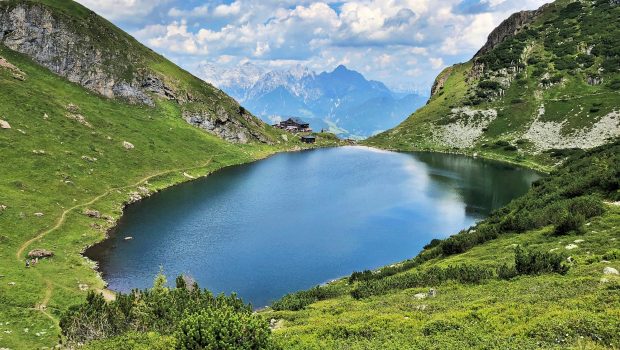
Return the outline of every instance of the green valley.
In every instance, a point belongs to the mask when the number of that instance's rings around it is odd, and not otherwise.
[[[416,257],[371,271],[367,270],[310,289],[289,294],[258,311],[235,296],[214,296],[183,275],[170,284],[162,273],[155,277],[154,288],[120,295],[108,290],[94,263],[82,255],[85,249],[105,239],[129,205],[171,186],[203,177],[223,168],[259,160],[276,153],[347,144],[330,133],[316,133],[316,144],[304,144],[298,136],[265,124],[223,92],[175,65],[87,8],[69,0],[0,0],[0,350],[65,348],[108,349],[620,349],[620,79],[620,5],[617,0],[572,1],[558,0],[535,11],[517,13],[505,21],[490,35],[487,43],[470,61],[447,68],[436,79],[429,102],[400,125],[362,142],[365,146],[391,150],[456,153],[497,160],[542,171],[546,175],[533,183],[529,192],[448,239],[432,239]],[[48,258],[30,260],[29,251],[42,250]]]

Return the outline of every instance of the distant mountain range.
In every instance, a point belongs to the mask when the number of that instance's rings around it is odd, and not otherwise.
[[[250,63],[246,63],[231,69],[225,69],[211,63],[204,63],[199,68],[199,76],[237,99],[247,109],[267,122],[276,122],[287,117],[294,116],[306,119],[314,129],[327,129],[343,137],[364,138],[396,126],[427,101],[428,97],[410,93],[397,93],[392,91],[381,82],[368,80],[361,74],[342,65],[331,72],[316,73],[305,67],[299,65],[287,70],[268,71]]]

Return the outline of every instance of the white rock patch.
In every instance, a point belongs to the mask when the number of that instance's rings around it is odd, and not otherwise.
[[[435,141],[448,147],[465,148],[473,147],[477,139],[483,135],[483,129],[487,127],[497,116],[497,112],[495,109],[481,110],[475,110],[468,107],[452,109],[451,116],[459,118],[454,122],[447,125],[442,125],[433,131],[433,137]]]
[[[588,130],[584,129],[576,131],[568,135],[562,135],[561,130],[567,122],[541,121],[540,119],[545,113],[545,108],[542,104],[539,109],[537,118],[533,121],[529,128],[523,136],[523,138],[527,139],[533,143],[537,153],[539,153],[545,150],[556,148],[558,149],[575,148],[587,149],[599,146],[611,139],[620,135],[620,111],[613,111],[603,117]]]

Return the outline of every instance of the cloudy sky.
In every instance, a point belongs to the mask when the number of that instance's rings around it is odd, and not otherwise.
[[[318,72],[330,70],[341,64],[361,72],[368,78],[382,81],[396,90],[429,90],[433,80],[441,69],[451,64],[468,60],[484,43],[490,31],[512,13],[520,10],[537,8],[549,0],[348,0],[342,1],[322,0],[77,0],[102,15],[134,36],[143,43],[194,73],[201,62],[208,61],[231,67],[248,61],[267,68],[284,68],[298,64],[306,65]]]

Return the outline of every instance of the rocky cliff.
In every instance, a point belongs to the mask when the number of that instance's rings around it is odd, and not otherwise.
[[[202,117],[209,123],[200,123],[200,127],[229,141],[242,143],[254,141],[270,142],[270,138],[264,131],[265,125],[239,107],[237,103],[222,92],[192,76],[137,42],[136,40],[93,12],[71,1],[61,0],[55,5],[43,4],[36,1],[14,1],[0,2],[0,43],[13,50],[26,55],[53,72],[105,97],[122,99],[130,103],[155,106],[158,99],[168,100],[179,104],[184,115],[199,107]],[[157,69],[166,65],[165,74]]]
[[[406,150],[415,149],[453,151],[507,158],[518,163],[532,157],[539,162],[555,163],[567,154],[601,145],[620,137],[620,7],[615,0],[576,1],[570,0],[559,0],[533,11],[524,11],[512,15],[491,32],[486,43],[468,62],[447,68],[437,78],[432,88],[432,95],[427,105],[397,127],[368,140],[369,145]]]

